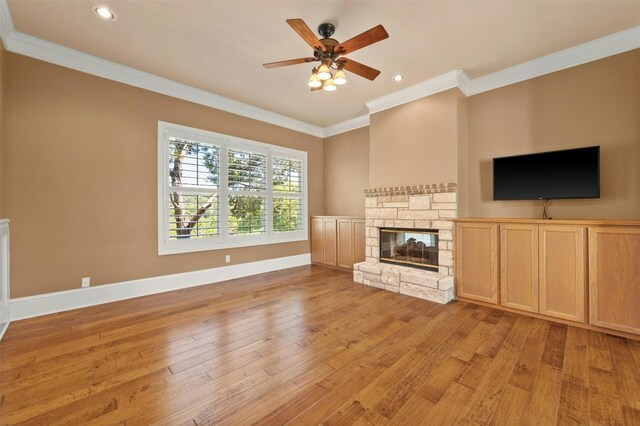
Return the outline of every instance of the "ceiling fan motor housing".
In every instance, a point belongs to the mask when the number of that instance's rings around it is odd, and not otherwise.
[[[323,23],[319,25],[318,29],[318,33],[324,38],[329,38],[333,35],[335,31],[335,27],[333,24],[329,23]]]
[[[321,52],[317,51],[313,53],[317,60],[323,60],[328,59],[334,61],[337,57],[335,50],[335,47],[339,45],[339,42],[331,37],[335,31],[335,26],[330,23],[324,23],[319,25],[318,32],[322,37],[319,41],[325,46],[326,50],[325,52]]]

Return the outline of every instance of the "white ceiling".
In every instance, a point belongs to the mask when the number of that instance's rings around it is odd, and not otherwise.
[[[367,113],[366,102],[455,69],[463,69],[473,78],[623,30],[640,24],[640,1],[298,1],[173,1],[8,0],[15,30],[80,51],[319,126],[324,127]],[[378,24],[384,24],[391,38],[346,56],[383,71],[373,83],[349,73],[349,83],[333,93],[308,91],[306,84],[312,65],[306,64],[268,70],[261,63],[310,56],[311,50],[284,21],[288,18],[303,18],[314,31],[321,22],[332,22],[337,28],[333,38],[343,41]],[[95,2],[107,6],[119,16],[116,22],[101,21],[90,9]],[[399,72],[407,77],[402,83],[391,82],[391,76]]]

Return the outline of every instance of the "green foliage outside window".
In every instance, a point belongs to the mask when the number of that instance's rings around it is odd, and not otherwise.
[[[258,196],[234,195],[229,195],[229,235],[248,234],[266,233],[265,210],[265,201],[263,197]]]
[[[273,228],[275,232],[281,232],[294,231],[301,228],[302,220],[302,212],[301,199],[292,197],[273,197]]]

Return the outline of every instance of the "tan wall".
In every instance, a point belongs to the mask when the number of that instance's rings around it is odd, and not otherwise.
[[[456,88],[373,114],[370,118],[370,184],[371,188],[403,185],[457,182],[458,178],[457,164],[458,160],[457,150],[459,133],[458,111],[460,102],[465,102],[464,97]]]
[[[469,213],[469,192],[468,184],[469,168],[468,145],[468,103],[466,98],[460,98],[457,104],[458,138],[458,147],[457,170],[458,174],[456,182],[458,185],[457,191],[458,205],[458,217],[467,217]]]
[[[247,248],[164,256],[157,256],[157,124],[160,120],[307,151],[309,164],[309,214],[323,214],[323,145],[321,139],[271,125],[9,53],[6,57],[5,125],[3,183],[8,190],[2,196],[4,215],[11,220],[12,298],[70,289],[80,287],[81,277],[90,276],[93,285],[223,266],[225,254],[231,254],[233,264],[300,254],[310,252],[308,241]]]
[[[589,200],[554,200],[550,207],[551,216],[558,218],[601,218],[640,219],[640,49],[558,72],[468,98],[468,215],[492,217],[540,217],[541,201],[492,201],[492,158],[567,148],[601,145],[601,198]]]
[[[326,215],[347,216],[357,216],[364,217],[365,209],[365,203],[364,190],[369,187],[369,126],[324,139],[324,209]]]

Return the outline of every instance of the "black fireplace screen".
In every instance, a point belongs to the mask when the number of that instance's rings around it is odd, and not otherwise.
[[[389,263],[405,264],[430,270],[438,271],[438,230],[400,229],[380,228],[380,261]]]

